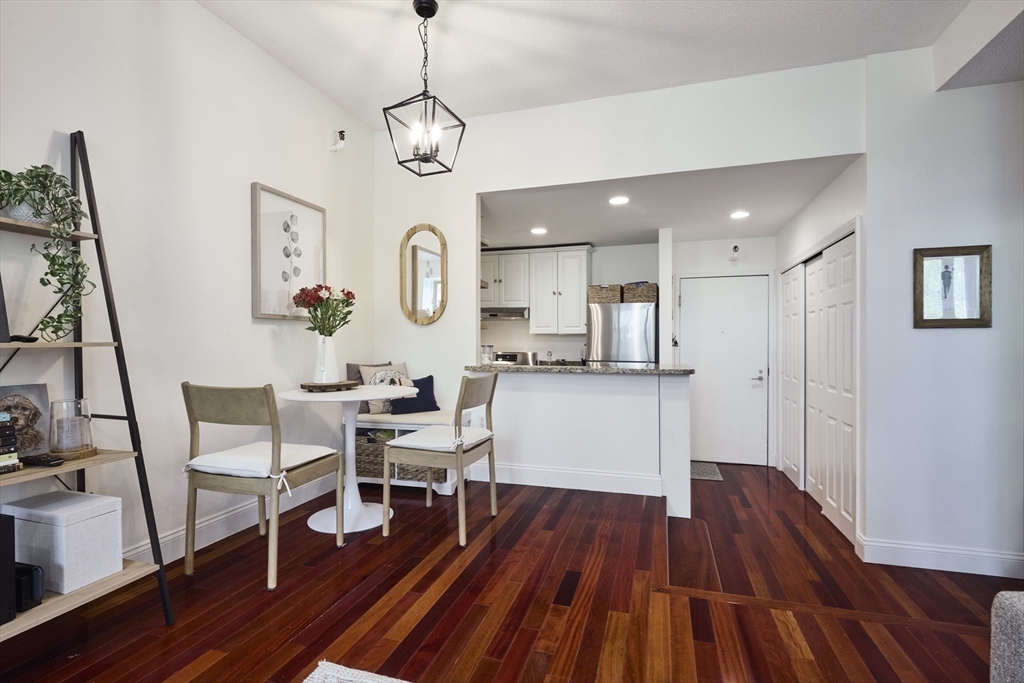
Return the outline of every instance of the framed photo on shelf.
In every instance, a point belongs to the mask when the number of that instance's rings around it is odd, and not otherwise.
[[[254,318],[309,321],[306,311],[293,305],[292,298],[302,287],[309,287],[326,281],[326,209],[254,181],[251,186],[252,232],[252,314]]]
[[[978,245],[973,246],[915,249],[913,270],[914,276],[914,328],[992,327],[992,290],[991,279],[992,245]]]
[[[48,392],[46,384],[7,385],[0,387],[0,412],[8,412],[14,424],[19,457],[27,455],[43,455],[49,452],[49,432],[50,424]]]

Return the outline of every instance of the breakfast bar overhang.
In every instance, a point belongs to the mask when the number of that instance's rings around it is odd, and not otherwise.
[[[666,496],[669,517],[690,517],[690,421],[689,382],[694,369],[686,366],[600,367],[581,365],[496,365],[466,365],[466,372],[499,372],[493,410],[498,481],[509,483],[647,495]],[[486,468],[470,470],[474,481],[487,479]]]

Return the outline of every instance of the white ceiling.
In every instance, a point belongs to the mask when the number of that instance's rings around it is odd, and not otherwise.
[[[967,4],[967,0],[724,0],[706,1],[646,0],[441,0],[438,15],[430,23],[430,88],[462,118],[861,58],[868,55],[931,45]],[[381,109],[417,93],[423,88],[418,77],[422,54],[416,28],[419,21],[408,0],[199,0],[202,5],[376,130],[384,129]]]
[[[820,158],[667,174],[482,194],[481,234],[495,247],[549,246],[558,244],[589,243],[597,247],[658,242],[658,228],[672,227],[674,241],[763,237],[777,234],[791,219],[850,165],[860,155],[845,155]],[[627,205],[611,206],[607,199],[620,194],[631,198]],[[740,220],[730,219],[731,212],[745,210],[752,215]],[[548,233],[539,237],[530,233],[531,227],[547,227]]]

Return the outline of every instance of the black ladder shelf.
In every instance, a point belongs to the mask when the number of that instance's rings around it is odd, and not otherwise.
[[[84,398],[83,347],[113,347],[115,354],[126,415],[91,414],[93,418],[123,421],[128,425],[132,451],[99,450],[96,456],[67,462],[57,468],[27,468],[15,473],[0,475],[0,487],[68,472],[77,472],[77,490],[85,491],[85,468],[129,458],[134,460],[144,509],[154,564],[125,560],[123,571],[67,594],[61,595],[47,593],[42,604],[31,610],[19,614],[15,620],[0,626],[0,641],[5,640],[149,574],[156,574],[166,623],[171,626],[174,622],[171,602],[144,460],[140,434],[111,284],[84,133],[78,130],[70,135],[71,169],[70,181],[73,189],[80,197],[84,188],[92,232],[82,232],[77,224],[71,237],[79,250],[83,242],[89,241],[95,243],[101,284],[104,294],[112,342],[83,342],[81,324],[75,329],[72,342],[42,343],[22,343],[0,342],[0,349],[13,349],[13,353],[2,366],[1,371],[21,349],[68,348],[73,349],[75,393],[76,398]],[[49,227],[3,218],[0,222],[0,230],[49,237]]]

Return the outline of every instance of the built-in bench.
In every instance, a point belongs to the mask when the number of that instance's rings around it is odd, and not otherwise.
[[[389,413],[374,414],[360,413],[355,426],[357,430],[394,430],[396,437],[435,425],[454,426],[454,410],[442,410],[428,412],[393,415]],[[356,436],[356,474],[358,482],[383,483],[383,442],[369,443],[367,437]],[[392,485],[426,487],[426,467],[403,464],[394,464],[392,474]],[[453,495],[456,489],[454,471],[434,468],[434,492],[443,495]],[[468,426],[470,417],[468,411],[463,420],[463,424]]]

